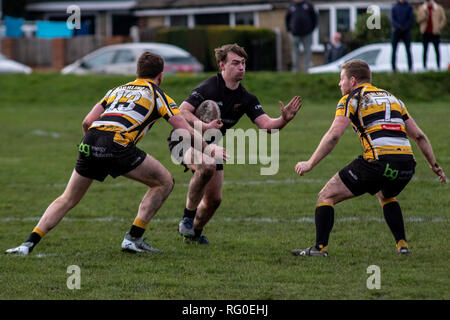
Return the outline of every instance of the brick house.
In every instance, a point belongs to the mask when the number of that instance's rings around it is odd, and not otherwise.
[[[285,27],[285,15],[289,0],[273,0],[269,1],[253,0],[110,0],[76,1],[60,0],[28,0],[26,8],[27,20],[65,20],[70,15],[66,12],[68,5],[78,5],[81,10],[81,22],[90,23],[90,33],[98,37],[108,37],[121,36],[118,41],[123,41],[124,37],[129,37],[131,26],[137,26],[142,33],[163,26],[184,26],[189,28],[201,25],[221,24],[230,26],[247,25],[269,28],[278,32],[281,42],[282,69],[286,69],[290,61],[289,53],[290,47]],[[388,12],[396,0],[383,0],[375,2],[360,0],[308,0],[313,3],[319,17],[319,24],[313,33],[313,43],[312,48],[314,53],[313,64],[321,64],[324,45],[336,32],[354,31],[357,16],[366,13],[369,6],[378,5],[382,12]],[[437,0],[443,7],[450,8],[450,0]],[[417,5],[423,1],[417,0],[409,0],[413,5]]]

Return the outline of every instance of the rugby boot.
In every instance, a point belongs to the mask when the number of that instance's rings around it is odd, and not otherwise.
[[[24,243],[23,243],[19,246],[14,248],[8,249],[4,252],[7,254],[21,255],[23,256],[27,255],[32,251],[34,244],[31,242],[26,242]]]
[[[145,242],[146,238],[135,238],[133,237],[127,232],[122,243],[121,247],[124,252],[136,253],[140,252],[157,253],[161,253],[162,251],[158,249],[154,248],[149,244]]]
[[[312,246],[312,247],[305,249],[295,249],[290,252],[295,256],[319,256],[326,257],[328,256],[327,247],[327,246],[321,249],[317,249],[316,246]]]
[[[194,225],[194,220],[193,218],[183,217],[179,224],[178,230],[180,234],[186,237],[190,237],[195,236]]]
[[[410,256],[410,254],[411,254],[409,250],[408,245],[405,240],[399,240],[396,246],[397,247],[397,251],[398,255],[401,255]]]
[[[209,242],[206,236],[202,235],[201,235],[197,237],[193,236],[195,237],[190,236],[192,237],[185,236],[184,239],[184,241],[185,243],[194,244],[196,243],[200,245],[209,245]]]

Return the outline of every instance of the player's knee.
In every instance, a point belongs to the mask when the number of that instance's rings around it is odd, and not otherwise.
[[[324,187],[318,194],[317,199],[317,203],[333,203],[332,198],[329,194],[329,193]]]
[[[175,180],[174,180],[173,176],[170,175],[167,179],[164,185],[165,192],[167,195],[171,193],[173,189],[175,184]]]
[[[326,192],[323,188],[318,194],[317,197],[317,201],[319,202],[325,199],[326,197]]]
[[[204,164],[200,167],[199,174],[203,177],[201,178],[207,179],[209,180],[214,174],[216,169],[216,165],[214,164]]]

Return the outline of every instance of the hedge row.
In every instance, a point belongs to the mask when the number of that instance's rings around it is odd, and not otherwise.
[[[276,41],[275,33],[269,29],[246,26],[240,26],[232,28],[225,26],[206,26],[189,29],[180,27],[163,28],[157,31],[154,41],[169,43],[176,45],[188,51],[198,59],[204,66],[206,71],[218,70],[214,55],[214,49],[228,43],[236,43],[245,48],[249,56],[249,61],[247,67],[248,70],[275,70],[276,66]]]

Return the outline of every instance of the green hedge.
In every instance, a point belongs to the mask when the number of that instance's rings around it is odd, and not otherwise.
[[[14,74],[5,74],[0,77],[0,102],[5,103],[17,103],[24,106],[38,104],[47,101],[57,101],[56,105],[72,105],[70,104],[92,106],[110,89],[135,78],[127,76],[88,75],[63,75],[55,73],[34,73],[30,75]],[[277,106],[279,99],[286,104],[295,95],[302,96],[305,106],[314,103],[324,101],[334,106],[342,95],[338,86],[339,78],[339,73],[325,74],[293,74],[289,72],[247,72],[243,84],[248,90],[256,95],[263,105],[271,104]],[[441,101],[450,102],[450,71],[445,72],[432,72],[416,74],[402,73],[391,74],[385,73],[373,73],[373,85],[387,90],[406,103]],[[169,75],[164,78],[162,89],[179,104],[205,79],[214,74],[214,72],[197,75]],[[24,94],[17,95],[18,90],[24,87],[28,88]],[[46,92],[46,95],[36,95],[35,92]],[[75,88],[82,88],[83,95],[79,95],[79,90]]]
[[[198,59],[204,66],[206,71],[218,70],[214,55],[214,49],[228,43],[236,43],[245,48],[249,56],[247,67],[248,70],[256,71],[263,70],[275,70],[276,66],[276,46],[275,33],[269,29],[263,28],[257,28],[249,26],[240,26],[232,28],[225,26],[206,26],[189,29],[178,27],[163,28],[157,31],[155,37],[155,41],[169,43],[176,45],[188,51]]]

